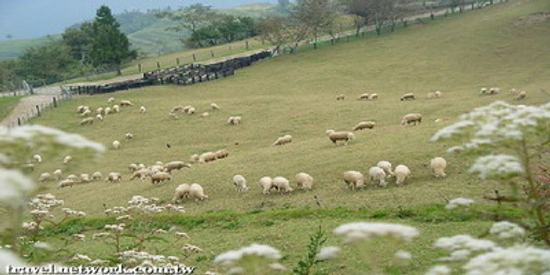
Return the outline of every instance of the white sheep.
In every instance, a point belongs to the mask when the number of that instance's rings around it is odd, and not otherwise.
[[[212,110],[218,110],[221,108],[215,103],[211,103],[210,106]]]
[[[146,108],[143,106],[141,106],[139,111],[141,112],[139,113],[146,113]]]
[[[67,179],[72,180],[75,182],[77,182],[79,179],[79,177],[73,174],[71,174],[67,176]]]
[[[297,188],[299,189],[306,190],[310,190],[313,188],[314,182],[313,177],[308,174],[304,172],[299,172],[301,173],[296,174],[295,179],[297,183]]]
[[[180,170],[183,168],[191,168],[191,166],[190,165],[185,163],[182,161],[171,161],[173,162],[166,163],[164,166],[164,171],[170,173],[174,170]]]
[[[404,183],[406,179],[407,179],[410,177],[411,173],[410,169],[406,166],[401,164],[399,165],[397,165],[394,171],[394,174],[396,178],[396,185],[398,185],[398,186]]]
[[[379,96],[377,95],[379,94],[374,93],[370,95],[369,96],[369,100],[377,100]]]
[[[365,186],[364,183],[364,178],[363,174],[357,171],[347,171],[343,173],[343,178],[345,183],[347,187],[352,189],[353,191],[357,188],[362,188]]]
[[[431,92],[430,91],[427,95],[428,100],[429,99],[433,99],[436,98],[435,93]]]
[[[357,100],[367,100],[369,99],[369,95],[368,93],[364,93],[358,97]]]
[[[59,182],[58,184],[58,188],[62,188],[70,186],[71,187],[73,186],[75,182],[73,180],[69,179],[65,179],[65,180]]]
[[[422,115],[418,113],[410,113],[408,114],[407,114],[402,118],[401,125],[404,126],[412,124],[415,125],[420,124],[422,120]]]
[[[100,121],[103,121],[104,119],[104,118],[101,114],[97,114],[95,118]]]
[[[189,115],[192,115],[196,113],[196,109],[194,107],[190,107],[187,111],[188,116]]]
[[[146,168],[144,168],[134,171],[130,178],[130,182],[131,181],[135,179],[138,178],[143,182],[147,177],[152,175],[152,171],[150,169]]]
[[[189,105],[186,106],[181,109],[182,112],[188,114],[190,109],[195,109],[193,106]]]
[[[435,91],[434,94],[436,98],[441,98],[442,97],[442,93],[439,91]]]
[[[58,169],[53,172],[53,176],[55,176],[57,180],[60,180],[62,177],[62,170],[60,169]]]
[[[80,116],[83,117],[88,117],[92,115],[92,111],[88,109],[85,109],[81,114]]]
[[[190,189],[190,185],[185,183],[184,184],[180,184],[175,190],[175,194],[172,200],[173,203],[180,203],[184,198],[188,198],[189,196]]]
[[[116,172],[110,172],[105,180],[105,182],[120,182],[122,179],[122,177],[120,173]]]
[[[38,181],[38,182],[42,182],[47,181],[52,179],[52,177],[50,173],[44,172],[46,173],[43,173],[39,176]]]
[[[94,118],[93,117],[90,117],[82,119],[79,123],[81,125],[89,125],[93,124],[94,120]]]
[[[284,145],[288,143],[291,143],[293,138],[291,135],[286,135],[282,137],[279,137],[273,144],[273,146]]]
[[[171,118],[173,120],[178,120],[179,118],[175,113],[171,112],[169,114],[169,118]]]
[[[189,188],[189,197],[193,197],[199,200],[203,200],[206,198],[208,198],[208,196],[204,194],[204,192],[203,188],[200,184],[196,183],[192,183]]]
[[[122,100],[121,99],[120,104],[121,107],[126,106],[134,106],[134,105],[131,101],[127,100]]]
[[[116,150],[120,149],[121,143],[117,140],[116,140],[112,142],[112,147],[115,151]]]
[[[227,121],[227,124],[232,125],[237,125],[241,124],[241,117],[239,116],[230,116]]]
[[[89,174],[84,174],[86,173],[80,175],[80,181],[83,183],[87,183],[91,182],[91,178],[90,178]]]
[[[169,173],[163,172],[158,172],[158,173],[151,175],[151,181],[154,185],[155,184],[166,181],[170,181],[172,178],[172,177]]]
[[[108,100],[108,103],[111,103],[115,101],[115,98],[114,97],[110,97]]]
[[[66,156],[63,160],[63,163],[66,164],[70,163],[73,159],[72,156],[68,155],[70,156]]]
[[[499,93],[500,92],[500,88],[496,87],[491,87],[487,93],[487,95],[495,95]]]
[[[96,114],[100,114],[100,115],[104,114],[104,109],[102,107],[98,107],[96,110]]]
[[[36,154],[34,155],[33,156],[33,162],[37,163],[41,163],[42,162],[42,158],[41,155],[37,154]]]
[[[273,185],[273,180],[271,177],[265,176],[260,179],[259,182],[260,185],[263,189],[262,193],[266,195],[270,194],[271,189],[274,188]]]
[[[198,154],[194,154],[190,156],[190,162],[195,163],[199,161],[200,157],[200,155]]]
[[[430,160],[430,168],[437,178],[441,177],[445,177],[446,175],[445,171],[444,171],[447,165],[447,163],[445,159],[441,157],[436,157]]]
[[[86,110],[87,106],[81,105],[80,104],[77,108],[77,113],[81,114],[82,113]]]
[[[112,110],[113,112],[118,113],[120,112],[120,106],[115,104],[114,106],[113,104]]]
[[[205,112],[201,113],[200,117],[202,118],[206,118],[210,117],[210,114],[208,112]]]
[[[184,112],[183,109],[184,111],[184,106],[180,105],[173,107],[170,112],[171,113],[176,113],[178,111]]]
[[[414,94],[412,93],[407,93],[403,95],[400,100],[402,101],[409,100],[414,100],[416,99]]]
[[[216,158],[216,159],[220,159],[228,157],[229,153],[227,149],[222,149],[220,150],[219,150],[215,152]]]
[[[374,121],[364,121],[360,122],[351,130],[355,131],[367,129],[373,129],[376,124]]]
[[[104,110],[104,115],[106,116],[110,114],[112,110],[110,107],[106,107]]]
[[[234,184],[236,187],[238,192],[245,192],[249,190],[249,189],[246,184],[246,179],[241,175],[235,175],[232,179]]]
[[[387,175],[387,177],[390,177],[394,175],[394,173],[392,171],[392,164],[388,161],[386,161],[382,160],[384,161],[379,161],[376,166],[382,168]]]
[[[128,140],[132,140],[134,136],[133,135],[133,134],[129,132],[125,134],[125,140],[130,141]]]
[[[385,180],[387,175],[386,174],[383,169],[377,166],[376,166],[369,168],[369,177],[373,185],[377,185],[381,187],[385,187],[387,186],[387,182]]]
[[[273,186],[281,192],[286,193],[293,191],[294,190],[290,187],[290,183],[289,182],[286,178],[282,177],[278,176],[280,177],[275,177],[273,180]]]
[[[339,94],[336,98],[337,101],[344,100],[345,100],[345,95],[343,94]]]
[[[101,172],[99,171],[95,171],[97,172],[92,173],[91,178],[93,180],[98,180],[102,178],[103,178],[103,176]]]
[[[355,137],[353,133],[349,132],[344,132],[346,131],[340,132],[336,132],[333,130],[326,130],[325,134],[326,134],[331,141],[336,145],[337,145],[337,141],[344,141],[345,145],[347,145],[348,141],[353,140]]]
[[[525,99],[527,95],[527,92],[526,91],[522,91],[520,92],[519,92],[515,99],[516,100],[518,100]]]

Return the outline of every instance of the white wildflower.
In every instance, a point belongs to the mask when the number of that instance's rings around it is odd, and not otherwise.
[[[451,256],[442,258],[441,260],[448,261],[461,261],[466,259],[471,256],[474,252],[478,253],[498,249],[498,246],[494,242],[487,240],[473,238],[472,236],[468,235],[455,235],[457,236],[439,238],[434,244],[435,247],[443,249],[451,252]]]
[[[352,242],[356,240],[369,239],[373,237],[391,237],[408,242],[419,235],[418,229],[406,225],[387,223],[358,222],[357,222],[340,225],[332,232],[338,235],[345,235],[344,243]]]
[[[339,247],[331,246],[327,247],[323,247],[321,248],[316,256],[317,259],[320,260],[326,260],[338,257],[339,254],[341,250]]]
[[[438,265],[434,266],[426,273],[423,275],[450,275],[452,270],[447,266],[443,265]]]
[[[32,181],[17,170],[11,170],[0,168],[0,203],[11,205],[17,205],[23,203],[25,197],[30,191],[34,190],[35,187]]]
[[[412,258],[412,254],[410,252],[402,250],[398,250],[395,254],[394,256],[399,259],[406,260],[410,260]]]
[[[484,179],[502,179],[509,178],[523,174],[525,171],[517,158],[513,156],[509,155],[499,154],[501,155],[490,155],[484,156],[477,158],[475,162],[468,171],[471,173],[475,173],[479,174],[479,178]]]
[[[35,248],[47,250],[52,250],[52,248],[48,243],[37,241],[39,242],[35,242],[33,245]]]
[[[522,245],[501,249],[500,249],[476,256],[462,267],[466,271],[465,275],[473,275],[496,274],[508,275],[517,274],[549,274],[550,270],[550,251],[533,247]]]
[[[73,234],[72,237],[74,240],[79,241],[84,241],[86,237],[84,234]]]
[[[243,247],[238,250],[233,250],[223,253],[219,255],[214,259],[214,263],[217,264],[226,266],[230,265],[234,265],[237,261],[241,260],[245,256],[251,256],[251,255],[263,258],[270,260],[277,261],[282,258],[280,251],[270,246],[253,243],[251,246]]]
[[[448,204],[446,205],[445,209],[450,210],[461,207],[467,207],[473,204],[474,202],[474,200],[466,198],[457,198],[450,200]]]
[[[189,239],[190,238],[188,234],[184,232],[177,231],[176,233],[175,231],[175,235],[180,238],[183,237],[185,237]]]
[[[490,230],[490,234],[496,235],[498,238],[503,239],[517,239],[522,238],[524,237],[526,233],[525,229],[524,229],[518,225],[507,221],[500,221],[502,222],[494,223],[492,226]]]
[[[282,271],[286,271],[286,266],[285,268],[282,264],[278,263],[273,263],[269,265],[269,268],[273,270]]]

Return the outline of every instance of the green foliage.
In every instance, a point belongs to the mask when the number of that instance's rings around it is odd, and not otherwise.
[[[19,102],[22,98],[21,96],[10,96],[8,97],[0,97],[0,121],[7,117]]]
[[[67,45],[60,41],[51,41],[43,46],[26,48],[23,55],[18,58],[17,67],[17,75],[20,77],[37,86],[44,83],[50,83],[57,82],[68,76],[77,64],[75,59],[70,54],[70,50]]]
[[[308,250],[307,254],[304,259],[300,260],[297,265],[293,270],[293,274],[300,275],[308,275],[312,274],[312,270],[315,265],[321,261],[317,259],[317,255],[319,251],[327,239],[326,234],[322,227],[320,225],[314,233],[310,235],[310,241],[308,245]]]

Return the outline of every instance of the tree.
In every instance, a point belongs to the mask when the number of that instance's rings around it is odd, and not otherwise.
[[[203,29],[209,27],[216,15],[216,12],[212,10],[210,6],[206,6],[201,4],[193,4],[193,5],[173,11],[166,11],[156,14],[160,18],[166,18],[174,22],[176,25],[167,29],[178,32],[187,31],[191,34],[193,40],[197,42],[199,47],[203,47],[204,46],[200,38],[203,34],[207,30]]]
[[[369,23],[370,20],[373,13],[372,8],[372,0],[343,0],[342,3],[344,6],[345,13],[349,14],[354,16],[354,23],[356,30],[356,35],[359,35],[360,30]]]
[[[289,10],[290,18],[295,20],[297,24],[302,24],[308,28],[308,34],[312,34],[316,42],[319,35],[322,32],[331,28],[333,22],[337,15],[335,7],[330,0],[298,0],[295,5]]]
[[[93,30],[92,23],[86,22],[78,27],[66,29],[64,33],[62,34],[62,38],[65,44],[71,48],[71,54],[76,60],[80,60],[81,64],[86,64],[90,62],[89,58],[89,54],[91,46],[93,39]]]
[[[301,41],[302,41],[307,37],[308,31],[307,26],[306,26],[286,17],[278,16],[265,18],[259,20],[257,24],[257,32],[261,41],[266,41],[275,46],[274,51],[277,52],[285,45],[289,47],[291,52],[295,50]]]
[[[105,66],[110,68],[114,68],[117,72],[117,75],[121,75],[121,65],[124,61],[135,59],[137,56],[137,50],[130,50],[130,44],[126,35],[121,32],[119,28],[120,26],[111,13],[111,10],[106,6],[101,6],[97,11],[96,18],[92,24],[93,34],[93,38],[91,46],[90,56],[92,63],[95,67]]]
[[[60,80],[69,75],[74,68],[77,62],[70,54],[70,49],[66,44],[61,41],[52,41],[42,46],[36,47],[30,47],[25,49],[23,55],[18,58],[17,75],[30,81],[38,81],[42,84],[52,83]]]

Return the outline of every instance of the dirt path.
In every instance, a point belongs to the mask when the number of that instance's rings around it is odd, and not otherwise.
[[[9,127],[17,126],[18,122],[18,118],[26,120],[31,117],[36,113],[36,105],[41,106],[40,107],[51,104],[53,101],[53,97],[57,97],[59,99],[61,96],[61,90],[59,86],[48,86],[34,89],[35,94],[22,98],[16,106],[9,115],[0,122],[0,126],[11,126]]]

